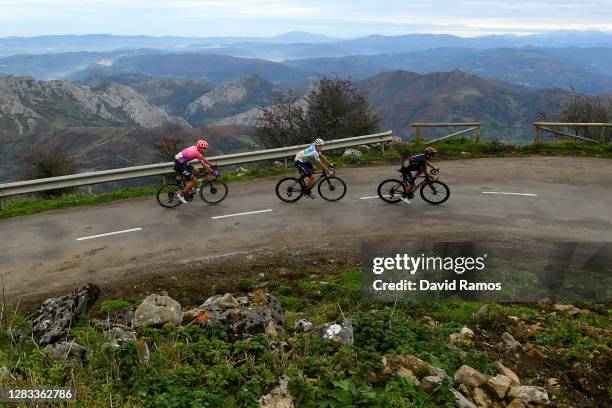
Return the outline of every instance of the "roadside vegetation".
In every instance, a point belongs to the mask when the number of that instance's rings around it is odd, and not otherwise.
[[[505,144],[498,142],[476,142],[467,138],[455,138],[433,144],[440,151],[439,160],[450,160],[493,157],[562,156],[612,158],[612,144],[596,144],[568,141],[562,141],[515,146]],[[44,211],[99,204],[116,200],[156,195],[158,185],[141,187],[122,188],[107,192],[93,195],[88,193],[77,192],[55,196],[20,196],[5,200],[0,211],[0,219],[37,213]],[[400,159],[406,155],[422,151],[424,146],[414,143],[394,142],[386,147],[384,155],[380,147],[374,148],[365,147],[360,149],[361,155],[342,155],[342,150],[332,152],[332,160],[340,166],[359,166],[389,164],[400,164]],[[241,168],[223,173],[223,181],[232,182],[287,174],[296,172],[291,165],[287,170],[282,166],[269,166]]]
[[[4,309],[0,333],[0,388],[48,386],[75,387],[77,396],[76,406],[153,407],[258,407],[260,397],[271,391],[279,377],[288,378],[288,388],[300,407],[455,407],[448,382],[429,393],[418,386],[416,378],[422,379],[425,373],[390,372],[383,357],[412,355],[451,374],[465,364],[486,375],[496,375],[496,361],[500,361],[519,375],[521,384],[545,387],[554,407],[594,406],[593,401],[604,401],[612,395],[612,384],[606,368],[611,363],[612,327],[609,304],[582,304],[576,313],[569,315],[555,308],[552,303],[528,304],[487,304],[468,302],[408,302],[393,304],[367,303],[361,301],[361,273],[352,267],[330,273],[325,266],[271,276],[235,280],[233,291],[237,295],[263,287],[280,300],[285,310],[284,330],[277,336],[261,335],[235,340],[220,326],[185,325],[181,327],[137,328],[138,340],[111,345],[96,325],[96,320],[116,316],[140,303],[141,299],[108,299],[95,305],[90,313],[69,329],[69,336],[90,350],[85,359],[66,358],[54,360],[28,336],[28,325],[18,311]],[[351,317],[354,333],[354,345],[323,339],[316,333],[293,328],[296,319],[307,319],[315,325]],[[528,352],[519,354],[502,340],[505,332],[511,334]],[[450,338],[466,326],[474,334],[453,343]],[[215,293],[189,293],[202,301]]]

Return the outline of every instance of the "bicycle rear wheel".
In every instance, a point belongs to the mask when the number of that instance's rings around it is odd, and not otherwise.
[[[318,191],[320,196],[324,199],[328,201],[337,201],[343,198],[346,193],[346,186],[345,182],[341,179],[335,176],[330,176],[321,180],[318,185]]]
[[[401,199],[404,193],[404,186],[402,182],[396,179],[389,179],[385,180],[379,184],[377,192],[379,197],[384,201],[388,203],[398,203]]]
[[[280,180],[277,184],[275,189],[276,193],[279,199],[285,202],[294,202],[298,200],[302,197],[303,193],[302,187],[299,179],[294,177],[287,177]]]
[[[443,203],[448,199],[450,195],[450,191],[447,185],[439,181],[435,181],[431,182],[427,182],[421,186],[420,193],[421,197],[427,202],[434,205],[439,205]]]
[[[219,203],[225,199],[228,193],[228,187],[223,181],[219,180],[212,180],[203,184],[200,188],[200,196],[202,200],[208,203],[213,204]]]
[[[182,203],[179,199],[178,194],[184,188],[179,185],[173,183],[169,183],[164,185],[158,190],[156,198],[158,203],[163,207],[168,208],[173,208],[178,206]]]

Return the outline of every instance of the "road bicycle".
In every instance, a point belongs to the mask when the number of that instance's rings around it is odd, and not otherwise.
[[[333,170],[333,175],[329,175],[323,171],[313,172],[313,175],[320,174],[313,185],[313,190],[316,186],[320,197],[328,201],[337,201],[344,197],[346,193],[346,185],[343,180],[335,176],[335,166],[330,166]],[[306,176],[301,170],[298,177],[287,177],[280,180],[276,185],[276,194],[280,200],[290,203],[295,202],[301,198],[305,193],[306,189]]]
[[[196,186],[186,193],[184,198],[189,202],[193,200],[194,197],[198,192],[202,200],[210,204],[215,204],[219,203],[225,199],[228,193],[228,187],[220,178],[220,173],[217,166],[213,166],[213,173],[201,173],[197,181]],[[177,176],[175,182],[165,184],[157,191],[157,201],[162,207],[171,208],[177,207],[182,203],[177,195],[185,188],[185,180],[183,176]]]
[[[434,181],[428,176],[423,175],[423,180],[415,186],[411,193],[405,193],[405,187],[409,185],[409,179],[402,177],[402,180],[392,179],[385,180],[379,184],[377,192],[379,197],[384,201],[388,203],[398,203],[403,198],[412,198],[414,192],[419,190],[422,199],[430,204],[439,205],[445,202],[450,197],[450,190],[446,184],[438,180]],[[434,175],[438,174],[438,170],[432,170],[430,173]]]

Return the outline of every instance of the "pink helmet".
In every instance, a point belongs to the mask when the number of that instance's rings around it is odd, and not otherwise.
[[[202,139],[203,140],[198,140],[196,146],[198,147],[196,148],[201,148],[206,149],[210,146],[209,145],[207,141]]]

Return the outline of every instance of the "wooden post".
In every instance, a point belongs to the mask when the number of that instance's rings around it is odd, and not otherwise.
[[[605,127],[603,124],[601,128],[600,141],[602,144],[605,143]]]
[[[476,138],[476,142],[477,144],[480,140],[480,125],[477,125],[475,130]]]
[[[538,125],[534,125],[535,127],[535,143],[540,143],[540,129]]]
[[[284,159],[284,168],[287,169],[288,167],[288,159],[286,156]]]
[[[383,156],[385,153],[385,142],[381,142],[381,149]]]
[[[420,143],[421,137],[421,129],[419,125],[417,125],[416,128],[416,132],[415,141],[418,143]]]
[[[164,175],[162,177],[162,185],[163,185],[167,184],[168,180],[167,182],[167,177],[168,176]]]

